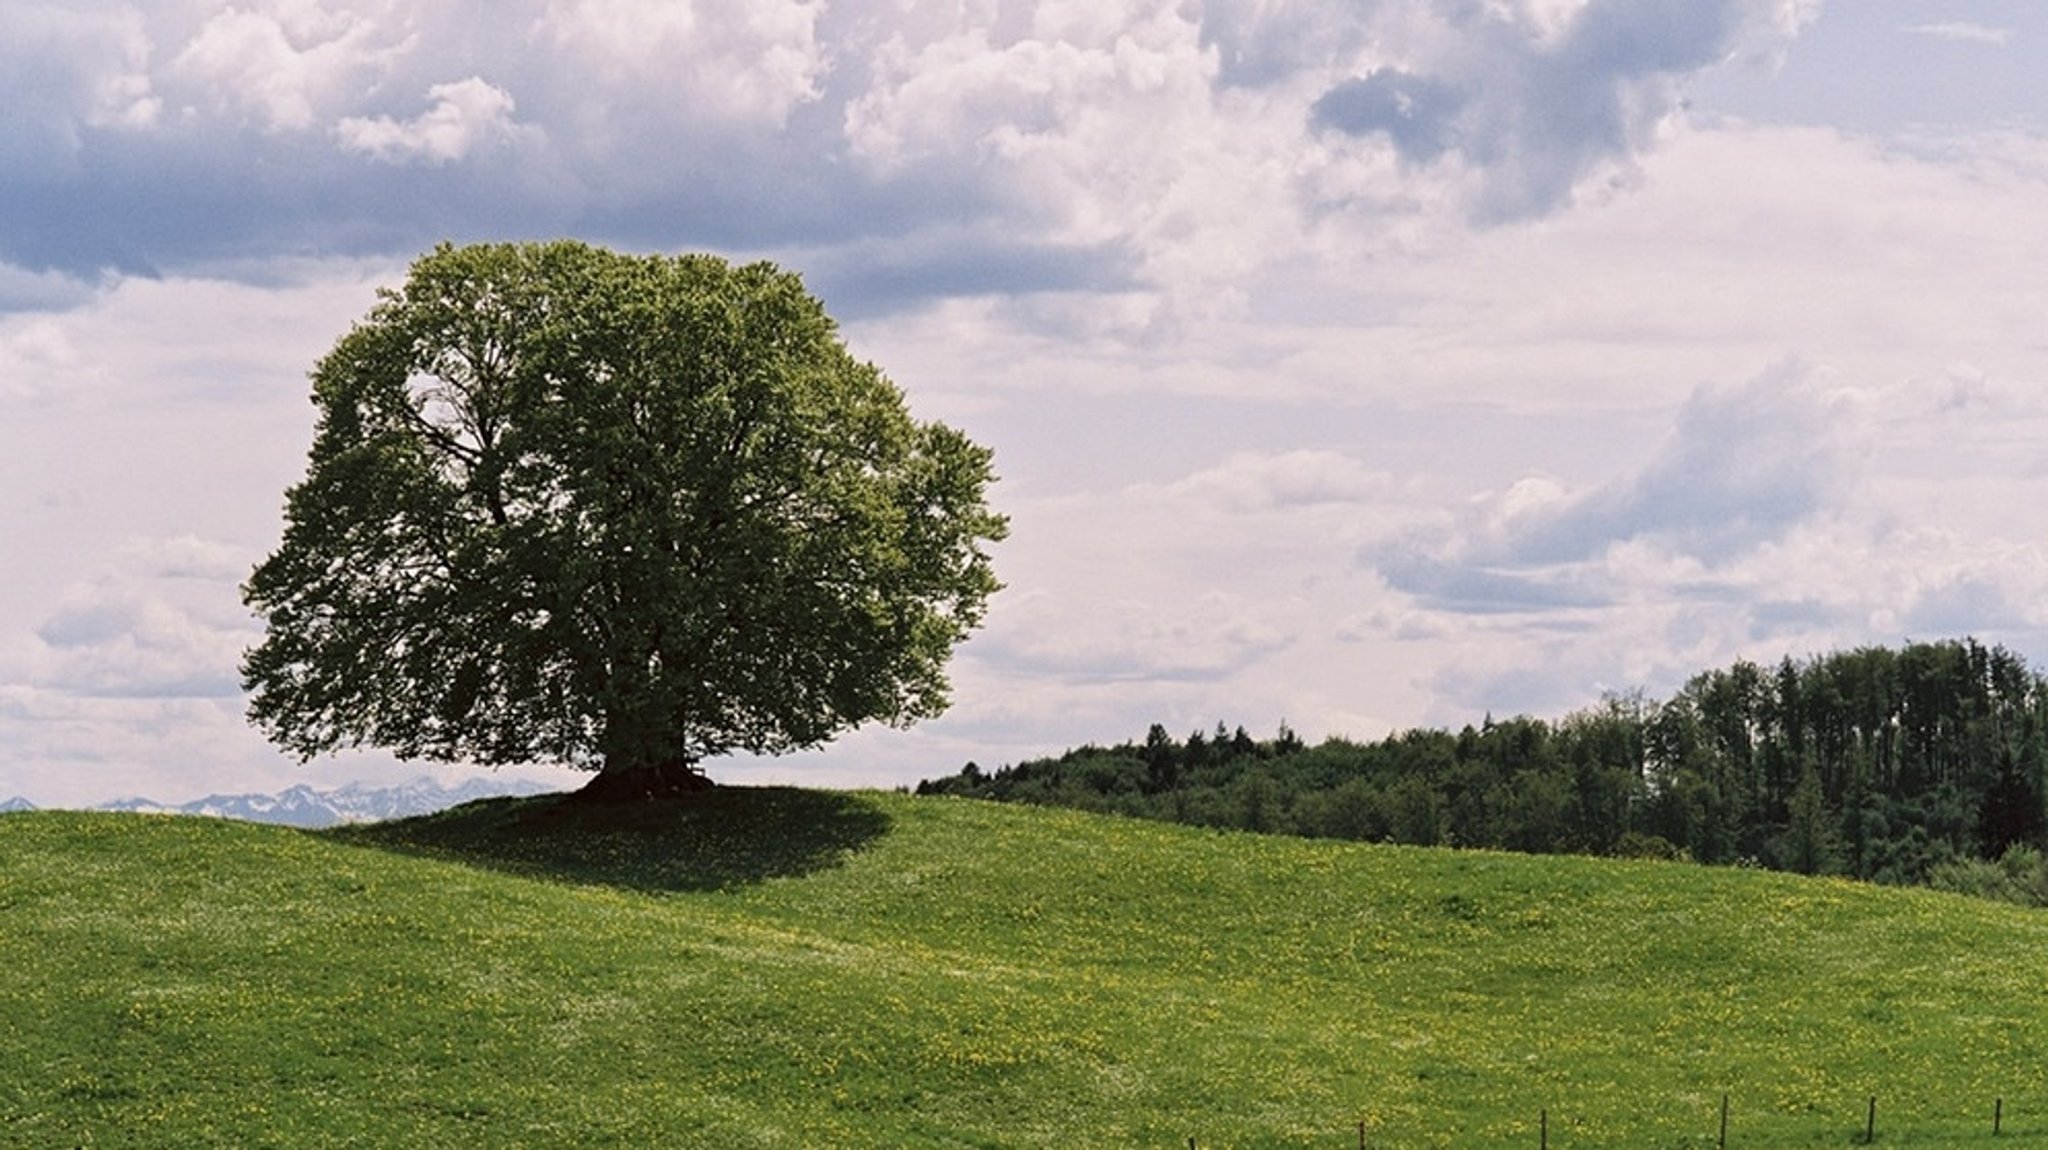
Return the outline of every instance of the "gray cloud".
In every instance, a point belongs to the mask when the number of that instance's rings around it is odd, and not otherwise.
[[[251,634],[246,628],[209,623],[156,597],[127,592],[99,590],[63,606],[35,630],[50,654],[36,684],[59,694],[87,698],[231,698],[240,695],[236,656]]]
[[[1320,97],[1312,107],[1312,121],[1317,128],[1332,129],[1353,135],[1385,134],[1404,158],[1417,162],[1429,162],[1457,144],[1457,118],[1470,97],[1450,84],[1384,67],[1337,85]]]
[[[1549,29],[1528,10],[1446,4],[1438,10],[1456,50],[1421,51],[1422,61],[1405,68],[1378,67],[1331,87],[1313,106],[1313,126],[1356,136],[1384,136],[1404,159],[1422,164],[1452,154],[1475,169],[1480,177],[1473,211],[1482,219],[1502,221],[1544,215],[1569,203],[1577,184],[1608,165],[1625,165],[1649,147],[1656,126],[1679,107],[1679,86],[1685,76],[1723,61],[1775,7],[1750,0],[1591,0],[1558,29]]]
[[[2026,610],[2010,591],[1985,573],[1966,572],[1923,592],[1905,615],[1904,622],[1911,632],[1918,635],[1943,636],[1969,635],[1994,636],[2036,629]]]
[[[1569,502],[1511,535],[1501,557],[1512,562],[1567,562],[1594,557],[1612,543],[1645,537],[1705,561],[1723,560],[1781,535],[1786,529],[1814,515],[1845,482],[1844,413],[1833,408],[1816,373],[1801,363],[1787,362],[1736,388],[1701,388],[1680,410],[1673,433],[1652,463],[1639,474]]]
[[[1136,284],[1135,258],[1114,244],[1092,247],[1039,243],[991,234],[986,229],[966,227],[955,229],[934,228],[909,236],[878,240],[857,240],[822,250],[802,261],[808,286],[827,302],[834,314],[850,320],[891,311],[930,300],[948,297],[1072,290],[1114,290]]]
[[[88,303],[101,287],[97,283],[52,271],[32,272],[0,261],[0,313],[23,311],[60,311]]]
[[[1131,601],[1090,604],[1086,618],[1076,627],[1077,606],[1040,593],[1006,605],[992,615],[988,629],[974,640],[975,658],[1009,672],[1079,686],[1119,683],[1203,683],[1223,681],[1291,645],[1297,637],[1262,620],[1258,604],[1220,594],[1171,605]]]
[[[1762,640],[1841,626],[1851,612],[1841,606],[1810,598],[1794,600],[1764,600],[1748,605],[1749,638]]]
[[[1569,655],[1567,650],[1545,650],[1550,657],[1530,664],[1503,668],[1483,666],[1449,666],[1432,677],[1430,685],[1439,698],[1432,722],[1448,727],[1480,723],[1484,715],[1498,720],[1521,715],[1556,717],[1591,704],[1599,697],[1599,684],[1558,664]]]
[[[1551,210],[1598,163],[1630,154],[1671,103],[1667,82],[1723,52],[1755,1],[1595,0],[1551,43],[1527,16],[1480,16],[1478,6],[1313,2],[1279,8],[1222,0],[1199,11],[1158,12],[1119,31],[1048,4],[1004,4],[982,11],[913,3],[887,14],[788,0],[722,6],[697,0],[543,0],[415,6],[360,0],[345,7],[294,4],[10,7],[0,21],[0,263],[17,269],[0,288],[0,307],[37,306],[50,283],[89,282],[104,274],[246,273],[265,258],[405,257],[437,242],[574,236],[633,248],[798,252],[862,309],[912,308],[938,296],[1049,291],[1117,292],[1190,263],[1191,188],[1237,189],[1215,226],[1293,209],[1294,188],[1260,180],[1289,166],[1225,145],[1273,122],[1245,109],[1298,99],[1289,83],[1370,51],[1384,29],[1421,11],[1444,28],[1442,52],[1366,65],[1317,100],[1297,140],[1260,135],[1262,149],[1310,148],[1316,132],[1384,136],[1414,162],[1455,155],[1486,172],[1480,211],[1505,219]],[[1234,112],[1212,97],[1235,86],[1258,94]],[[1130,157],[1100,163],[1102,140],[1127,141]],[[1146,132],[1174,132],[1184,151],[1147,145]]]
[[[1751,104],[1693,89],[1714,115],[1672,135],[1632,136],[1705,74],[1717,3],[1667,51],[1573,36],[1585,0],[1205,0],[1200,4],[913,0],[889,4],[593,0],[581,8],[646,18],[618,53],[535,23],[578,1],[71,0],[0,7],[0,307],[0,507],[11,560],[0,628],[0,793],[78,796],[277,788],[299,776],[239,718],[235,582],[275,538],[278,493],[304,471],[306,366],[433,240],[575,235],[633,249],[708,247],[803,269],[860,346],[909,388],[922,414],[958,423],[995,448],[1016,530],[998,561],[1012,588],[957,660],[957,719],[849,738],[781,777],[877,785],[1145,729],[1286,718],[1310,736],[1582,705],[1607,684],[1668,689],[1702,666],[1981,626],[2001,606],[2042,601],[2040,460],[2038,266],[2012,238],[2042,231],[2044,145],[2023,127],[2027,64],[2047,38],[2022,25],[2003,52],[1902,34],[1902,18],[1838,3],[1777,83],[1755,68]],[[1805,346],[1860,381],[1925,378],[1966,355],[1987,379],[1911,397],[1881,386],[1852,430],[1814,382],[1703,389],[1677,421],[1685,387]],[[278,17],[277,93],[211,91],[233,58],[173,67],[214,14]],[[1564,204],[1653,147],[1665,149],[1627,202],[1539,227],[1472,232],[1446,211],[1508,218]],[[725,29],[692,58],[660,10],[794,21]],[[791,67],[726,97],[695,84],[782,43]],[[847,114],[860,104],[901,145],[856,153]],[[1933,107],[1948,125],[1906,147],[1875,138]],[[1381,72],[1354,107],[1316,97]],[[313,767],[340,782],[367,769],[353,757]],[[1769,33],[1762,3],[1744,8],[1741,37]],[[1953,65],[1915,75],[1885,49]],[[1855,484],[1864,441],[1884,471]],[[161,271],[162,282],[101,274],[109,266]],[[344,14],[385,24],[348,42]],[[1001,728],[1008,752],[959,732]]]
[[[1467,614],[1493,614],[1554,611],[1607,606],[1612,600],[1589,586],[1571,572],[1522,571],[1498,566],[1452,562],[1413,552],[1397,553],[1377,560],[1377,568],[1390,585],[1438,609]]]
[[[1480,505],[1455,527],[1372,548],[1362,558],[1393,586],[1445,609],[1475,613],[1599,605],[1605,601],[1594,565],[1618,545],[1640,542],[1709,566],[1721,564],[1775,540],[1825,511],[1849,487],[1856,461],[1851,448],[1852,414],[1833,399],[1822,374],[1802,363],[1788,360],[1740,386],[1701,388],[1678,411],[1672,432],[1650,463],[1635,474],[1576,495],[1537,483]]]
[[[1234,87],[1259,87],[1283,82],[1322,59],[1339,58],[1365,40],[1367,23],[1383,5],[1376,0],[1312,0],[1276,5],[1258,0],[1212,0],[1204,6],[1202,40],[1216,55],[1223,84]]]
[[[444,239],[548,237],[570,233],[636,247],[755,249],[794,242],[900,233],[927,219],[956,219],[948,187],[867,176],[844,166],[837,114],[805,115],[821,98],[826,55],[815,25],[820,7],[784,0],[745,5],[532,0],[500,6],[449,5],[414,11],[376,2],[310,15],[296,6],[265,4],[222,10],[203,23],[172,7],[94,15],[15,8],[0,13],[0,190],[0,263],[87,278],[107,270],[150,275],[245,265],[261,256],[406,255]]]

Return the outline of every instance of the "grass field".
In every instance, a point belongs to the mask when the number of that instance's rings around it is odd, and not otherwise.
[[[2048,915],[1948,896],[1734,870],[1352,845],[1231,834],[960,800],[727,787],[692,808],[613,821],[546,799],[488,801],[429,819],[324,834],[189,818],[47,812],[0,816],[0,1145],[977,1147],[1356,1147],[1362,1120],[1374,1147],[1536,1147],[1544,1111],[1551,1147],[1713,1147],[1723,1093],[1731,1095],[1730,1147],[1844,1146],[1859,1143],[1874,1095],[1880,1146],[2048,1146]]]

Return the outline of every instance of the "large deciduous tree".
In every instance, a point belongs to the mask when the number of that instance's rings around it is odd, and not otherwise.
[[[312,375],[319,422],[305,479],[288,491],[284,539],[243,588],[267,633],[242,663],[253,723],[303,759],[348,746],[381,746],[403,757],[481,763],[559,762],[597,771],[590,793],[642,797],[702,786],[701,761],[730,751],[777,753],[814,746],[869,720],[904,726],[947,705],[946,663],[998,587],[984,546],[1005,536],[1006,521],[986,506],[992,456],[953,428],[911,419],[901,394],[874,366],[853,359],[800,279],[764,263],[736,267],[709,255],[630,257],[574,242],[437,248],[320,362]]]

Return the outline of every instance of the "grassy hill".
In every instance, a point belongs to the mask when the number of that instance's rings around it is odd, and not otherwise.
[[[1725,869],[1353,845],[1242,835],[963,800],[725,788],[694,813],[615,824],[544,798],[485,802],[427,819],[329,834],[179,817],[62,813],[0,815],[0,1145],[947,1147],[1355,1147],[1361,1119],[1377,1147],[1535,1147],[1543,1110],[1554,1147],[1713,1147],[1721,1095],[1733,1095],[1729,1146],[1830,1146],[1860,1142],[1870,1096],[1877,1096],[1880,1145],[2048,1145],[2048,915],[1948,896]],[[1989,1129],[2003,1097],[2005,1136]]]

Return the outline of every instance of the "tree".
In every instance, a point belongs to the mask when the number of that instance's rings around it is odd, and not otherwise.
[[[312,375],[319,421],[305,479],[288,491],[283,541],[243,588],[267,633],[242,662],[252,721],[302,759],[348,746],[383,746],[401,757],[494,764],[551,761],[596,771],[590,794],[640,797],[702,786],[701,761],[728,752],[778,753],[820,745],[842,730],[872,720],[900,726],[939,713],[949,701],[945,662],[999,587],[983,545],[1004,538],[1007,522],[985,505],[992,455],[949,426],[912,421],[900,393],[874,366],[854,360],[800,279],[763,262],[737,268],[708,255],[631,257],[572,242],[436,248],[320,361]]]
[[[1779,863],[1782,869],[1809,875],[1833,874],[1839,869],[1840,853],[1835,821],[1828,811],[1817,771],[1810,764],[1803,772],[1788,801],[1789,819],[1782,839]]]

